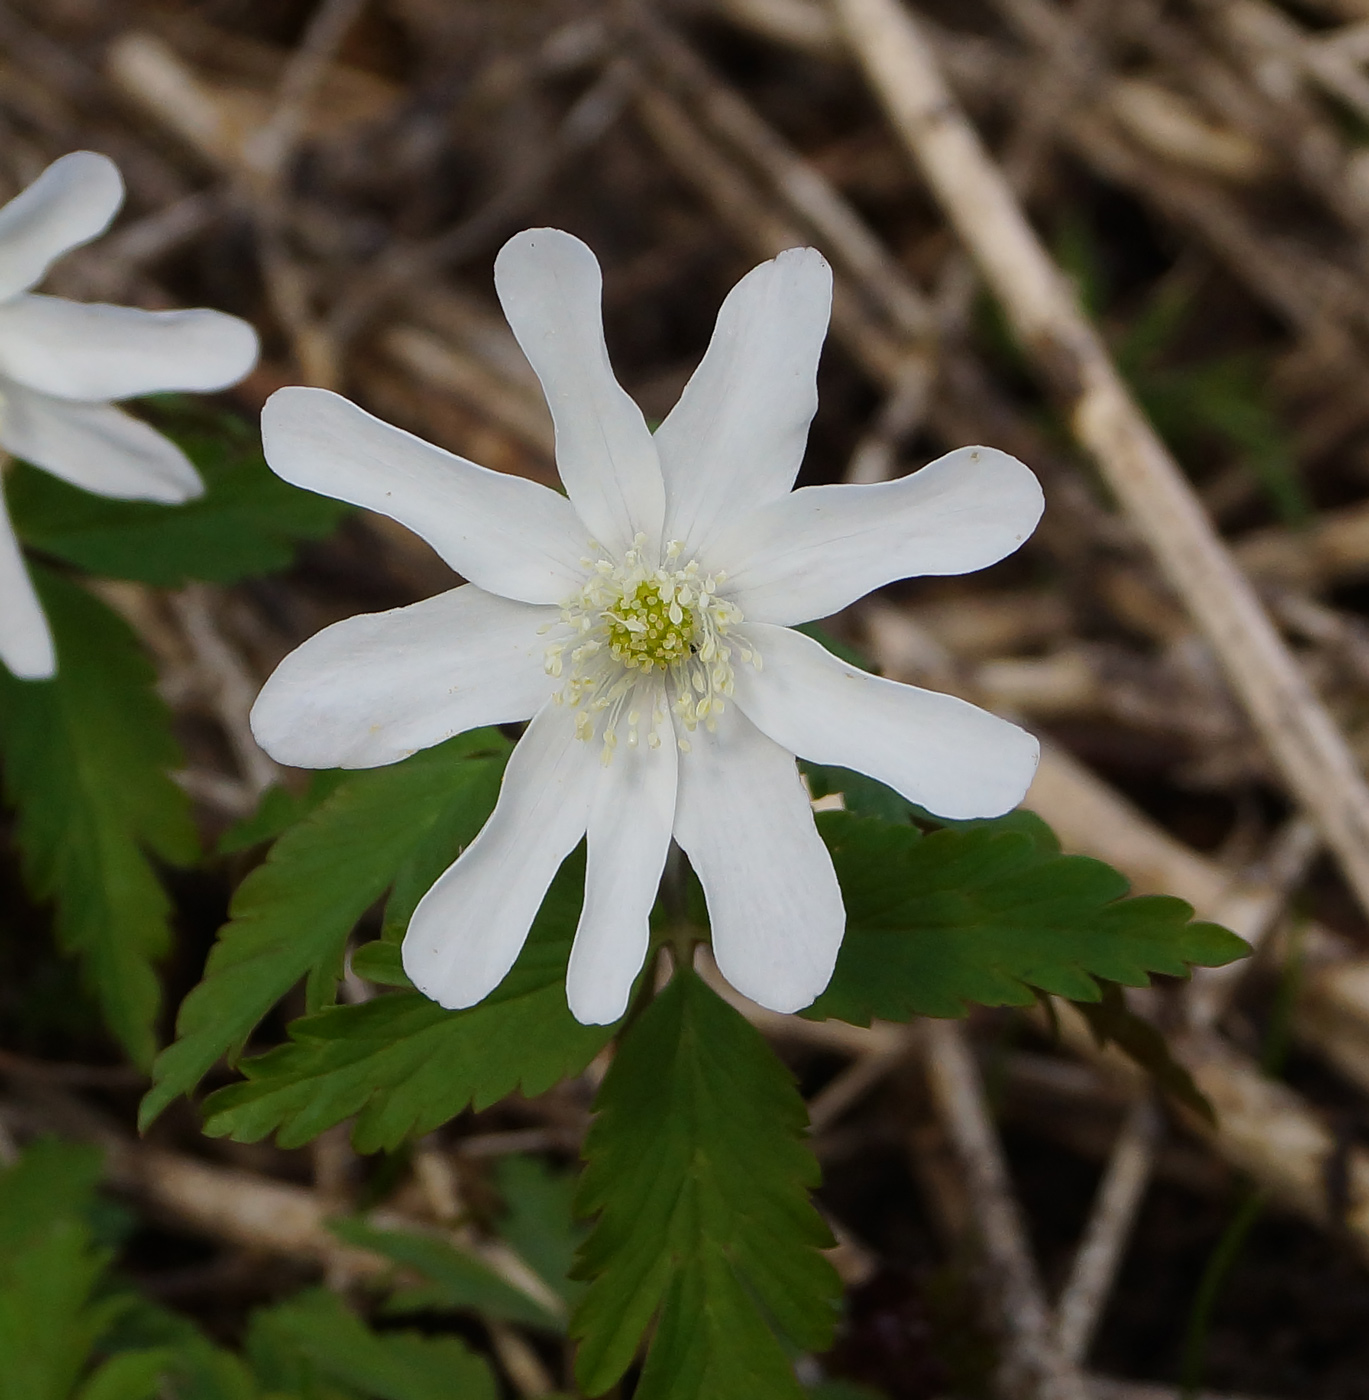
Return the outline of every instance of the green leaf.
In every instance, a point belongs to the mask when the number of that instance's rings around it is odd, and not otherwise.
[[[277,838],[308,815],[351,775],[345,770],[320,770],[312,773],[307,787],[303,793],[297,795],[280,786],[272,786],[262,794],[255,812],[232,825],[222,836],[217,847],[217,854],[224,855],[235,853]]]
[[[166,1347],[118,1354],[107,1359],[77,1392],[76,1400],[160,1400],[165,1393],[161,1385],[174,1361],[174,1354]]]
[[[0,1369],[0,1400],[67,1400],[94,1345],[111,1321],[111,1306],[92,1303],[92,1295],[107,1263],[106,1255],[92,1246],[88,1227],[76,1220],[54,1221],[6,1258],[0,1268],[0,1355],[6,1362]]]
[[[170,903],[149,857],[183,865],[197,857],[197,840],[187,799],[167,775],[181,761],[166,709],[154,691],[154,673],[124,622],[81,588],[40,568],[33,574],[57,643],[60,670],[51,682],[20,681],[0,667],[0,741],[7,798],[18,811],[17,833],[26,879],[37,898],[55,903],[55,934],[63,951],[78,958],[84,979],[97,998],[107,1024],[139,1066],[151,1062],[161,990],[153,966],[170,948]]]
[[[174,1383],[170,1393],[177,1400],[258,1400],[262,1393],[247,1365],[235,1355],[213,1345],[204,1339],[200,1338],[177,1347],[169,1371]]]
[[[206,1132],[252,1142],[277,1129],[281,1146],[301,1145],[329,1126],[357,1114],[353,1139],[359,1151],[392,1150],[407,1138],[432,1130],[472,1104],[478,1111],[518,1088],[531,1097],[585,1068],[612,1035],[612,1027],[581,1026],[568,1011],[564,989],[565,973],[581,902],[583,863],[573,856],[553,882],[516,965],[492,995],[466,1011],[446,1011],[415,991],[395,992],[358,1005],[332,1007],[291,1023],[291,1042],[242,1064],[247,1080],[216,1091],[205,1101]]]
[[[896,791],[868,776],[844,768],[800,762],[800,768],[807,780],[811,796],[817,798],[841,793],[845,810],[860,816],[869,817],[892,823],[906,823],[911,816],[921,818],[926,814]]]
[[[460,736],[393,766],[351,775],[305,819],[288,829],[235,892],[229,918],[209,958],[204,979],[181,1004],[176,1039],[155,1061],[154,1086],[144,1100],[139,1119],[145,1128],[177,1094],[190,1091],[221,1055],[235,1056],[261,1017],[307,973],[315,998],[331,999],[347,939],[358,919],[383,893],[408,858],[438,823],[446,823],[450,859],[475,835],[493,807],[509,744],[493,730],[479,730]]]
[[[915,828],[859,819],[845,813],[821,814],[818,824],[832,852],[847,909],[848,927],[831,984],[805,1015],[866,1024],[873,1017],[903,1022],[913,1015],[961,1016],[969,1003],[1025,1006],[1039,990],[1087,1003],[1101,999],[1097,977],[1130,986],[1145,986],[1153,972],[1186,977],[1192,965],[1219,966],[1247,953],[1245,941],[1215,924],[1192,922],[1191,906],[1170,897],[1125,898],[1128,882],[1111,867],[1087,857],[1062,855],[1039,820],[1026,827],[1013,820],[947,828],[924,836]]]
[[[820,1351],[830,1344],[839,1292],[836,1274],[819,1250],[832,1242],[806,1191],[818,1183],[818,1166],[804,1137],[807,1114],[790,1076],[756,1030],[694,975],[685,970],[652,1002],[624,1037],[598,1096],[577,1205],[600,1216],[579,1257],[575,1272],[592,1283],[570,1326],[581,1342],[575,1371],[586,1393],[596,1396],[614,1384],[628,1367],[654,1315],[661,1318],[636,1394],[637,1400],[762,1400],[803,1395],[770,1319],[798,1346]]]
[[[89,1214],[102,1169],[102,1154],[93,1146],[69,1143],[43,1137],[31,1143],[17,1161],[0,1172],[0,1264],[53,1224],[64,1219],[83,1219]]]
[[[511,1155],[500,1160],[495,1169],[496,1186],[507,1208],[498,1225],[499,1233],[537,1274],[573,1308],[585,1291],[582,1283],[570,1277],[575,1256],[588,1230],[575,1219],[574,1206],[577,1178],[573,1173],[556,1171],[537,1157]]]
[[[181,506],[110,499],[78,489],[22,463],[6,479],[6,495],[18,534],[30,547],[96,575],[136,580],[162,587],[177,587],[192,579],[223,583],[288,567],[300,542],[328,536],[351,508],[331,499],[296,489],[274,475],[265,464],[254,434],[247,435],[240,420],[219,414],[210,426],[191,430],[160,427],[186,451],[205,478],[206,494]]]
[[[0,1369],[0,1400],[68,1400],[97,1341],[105,1334],[124,1304],[118,1297],[93,1300],[107,1263],[107,1252],[96,1246],[87,1220],[101,1163],[100,1153],[92,1148],[45,1140],[33,1144],[16,1163],[0,1173]]]
[[[351,963],[352,970],[356,975],[377,985],[408,988],[412,989],[412,983],[403,969],[400,944],[394,942],[375,940],[362,945],[352,954]]]
[[[1102,981],[1102,999],[1096,1003],[1074,1002],[1086,1019],[1100,1048],[1113,1043],[1151,1075],[1157,1086],[1203,1118],[1212,1126],[1216,1127],[1216,1116],[1212,1104],[1198,1088],[1189,1071],[1173,1058],[1165,1038],[1157,1028],[1128,1007],[1122,990],[1115,982]]]
[[[409,1331],[377,1333],[370,1330],[331,1293],[313,1289],[271,1309],[253,1315],[247,1347],[266,1386],[281,1390],[301,1389],[316,1377],[351,1387],[376,1400],[496,1400],[498,1391],[488,1366],[455,1337],[425,1337]]]
[[[480,1259],[438,1236],[406,1230],[376,1228],[360,1218],[332,1221],[331,1230],[346,1242],[378,1254],[427,1278],[428,1283],[396,1290],[385,1307],[388,1313],[451,1309],[473,1311],[485,1317],[558,1331],[564,1330],[564,1320],[500,1276]]]

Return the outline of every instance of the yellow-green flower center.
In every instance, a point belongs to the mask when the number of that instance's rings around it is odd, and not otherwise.
[[[647,672],[657,669],[667,669],[688,654],[694,638],[696,623],[693,609],[674,599],[669,603],[662,600],[660,583],[649,578],[640,582],[622,597],[617,606],[606,613],[607,639],[612,656],[624,666]]]
[[[726,577],[721,571],[707,575],[693,559],[680,566],[681,544],[668,540],[659,565],[644,560],[645,535],[638,535],[621,559],[586,557],[584,585],[562,603],[559,623],[548,623],[542,630],[561,633],[545,647],[545,672],[563,683],[552,693],[554,701],[577,711],[575,733],[585,741],[602,734],[604,763],[610,761],[621,730],[630,749],[644,736],[647,746],[656,749],[673,730],[680,750],[689,751],[688,734],[702,724],[711,732],[733,694],[733,657],[760,669],[761,657],[733,628],[743,620],[739,606],[716,593]]]

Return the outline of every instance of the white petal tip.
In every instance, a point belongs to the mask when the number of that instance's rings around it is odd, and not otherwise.
[[[55,645],[44,618],[34,597],[34,612],[23,620],[23,625],[15,628],[9,637],[0,642],[0,663],[17,679],[27,681],[46,681],[56,677],[58,666]]]
[[[544,258],[558,254],[582,259],[587,258],[598,268],[597,259],[587,244],[576,236],[556,228],[542,227],[521,230],[505,242],[495,260],[495,275],[498,280],[501,268],[508,269],[513,262],[528,256]]]
[[[761,986],[748,987],[739,985],[724,972],[724,976],[735,989],[764,1009],[779,1014],[795,1014],[813,1003],[830,982],[830,971],[816,990],[810,991],[806,988],[792,987],[778,987],[773,983]]]
[[[477,986],[466,981],[459,972],[450,967],[437,946],[421,946],[411,927],[402,944],[401,958],[404,971],[418,991],[444,1009],[453,1011],[468,1009],[482,1001],[495,988]]]
[[[192,384],[190,388],[205,392],[211,392],[232,386],[248,375],[257,364],[260,353],[259,337],[251,324],[236,316],[210,309],[202,309],[194,313],[204,319],[205,328],[210,330],[214,352],[203,373],[203,383]]]
[[[604,988],[584,989],[575,989],[567,985],[567,1003],[574,1018],[582,1025],[613,1025],[626,1013],[631,988],[619,995],[606,995]]]
[[[78,181],[87,188],[92,198],[111,206],[111,215],[121,205],[124,195],[124,183],[118,167],[112,159],[104,154],[86,150],[80,150],[68,154],[53,162],[43,174],[58,170],[64,178]]]
[[[7,663],[7,668],[17,680],[40,682],[52,680],[58,674],[55,656],[44,660],[12,661]]]
[[[995,734],[997,770],[988,781],[980,774],[976,779],[973,800],[965,801],[961,793],[935,802],[920,798],[915,794],[905,794],[935,816],[948,820],[977,820],[997,818],[1017,808],[1027,795],[1039,765],[1040,741],[1027,731],[1000,719],[1002,730],[1012,732]]]

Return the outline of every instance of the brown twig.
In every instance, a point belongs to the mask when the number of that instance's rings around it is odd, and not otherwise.
[[[930,1021],[927,1028],[928,1074],[935,1102],[964,1170],[967,1189],[974,1206],[974,1225],[985,1257],[986,1281],[997,1300],[1005,1352],[1001,1381],[1005,1393],[1051,1400],[1083,1400],[1087,1393],[1082,1377],[1055,1342],[1050,1316],[999,1145],[985,1106],[978,1070],[957,1022]]]
[[[1084,1361],[1121,1261],[1154,1165],[1163,1124],[1153,1102],[1146,1096],[1135,1101],[1118,1135],[1085,1230],[1057,1305],[1054,1331],[1055,1343],[1066,1358],[1078,1364]]]
[[[1344,740],[1261,608],[1248,582],[1227,555],[1178,466],[1135,405],[1100,339],[1078,307],[1073,291],[1049,258],[941,77],[934,58],[911,16],[891,0],[835,0],[849,36],[901,138],[924,172],[1062,406],[1071,429],[1144,534],[1162,567],[1204,631],[1293,792],[1318,822],[1361,902],[1369,908],[1369,790]]]

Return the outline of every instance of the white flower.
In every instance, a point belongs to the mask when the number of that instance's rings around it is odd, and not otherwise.
[[[248,323],[214,310],[151,312],[114,305],[79,303],[29,292],[61,255],[103,233],[123,201],[123,184],[116,166],[105,156],[82,150],[60,158],[0,211],[0,446],[72,484],[104,496],[178,503],[202,493],[200,477],[180,449],[146,424],[107,401],[166,390],[218,390],[243,378],[257,359],[257,338]],[[0,659],[16,677],[39,679],[53,675],[56,663],[53,642],[0,493]]]
[[[262,414],[267,461],[287,481],[390,515],[426,539],[470,583],[406,608],[348,619],[324,630],[288,656],[263,688],[251,716],[255,736],[278,761],[303,767],[384,765],[478,725],[531,719],[509,762],[498,803],[483,831],[418,904],[403,946],[404,967],[418,988],[447,1008],[470,1007],[496,987],[514,962],[549,883],[566,855],[588,834],[585,896],[566,981],[570,1008],[583,1023],[609,1023],[621,1015],[648,948],[648,920],[672,835],[685,851],[706,893],[717,965],[734,987],[768,1008],[789,1012],[807,1005],[828,983],[845,927],[841,894],[793,756],[869,773],[933,812],[952,819],[1001,814],[1022,799],[1037,764],[1038,743],[1019,728],[955,698],[876,678],[841,662],[791,625],[831,614],[895,578],[974,571],[1014,551],[1034,528],[1044,504],[1036,477],[1018,461],[990,448],[963,448],[902,479],[877,485],[793,488],[816,403],[815,372],[831,306],[831,269],[814,249],[794,249],[751,271],[725,300],[706,356],[655,437],[612,374],[602,333],[599,265],[584,243],[558,230],[530,230],[511,238],[495,264],[503,310],[546,391],[567,498],[529,481],[489,471],[377,420],[338,396],[304,387],[279,390]]]

